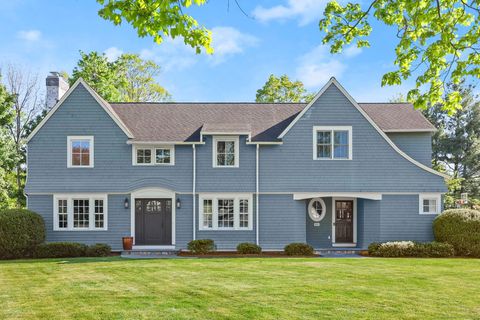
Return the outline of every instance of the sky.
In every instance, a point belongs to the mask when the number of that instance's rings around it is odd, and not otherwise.
[[[211,56],[203,53],[198,55],[180,39],[167,39],[160,45],[155,44],[151,38],[139,38],[135,29],[125,23],[118,27],[99,17],[97,13],[101,6],[93,0],[3,0],[0,16],[0,68],[12,63],[37,74],[42,83],[49,71],[64,71],[71,73],[79,58],[79,50],[104,52],[110,60],[123,53],[138,53],[144,58],[153,60],[163,68],[157,81],[170,92],[174,101],[254,101],[256,92],[265,82],[271,74],[279,75],[286,74],[292,79],[301,80],[310,92],[317,92],[333,75],[358,102],[376,102],[387,101],[400,93],[404,94],[411,88],[413,81],[394,87],[381,87],[381,78],[384,73],[394,70],[395,32],[382,25],[373,25],[374,30],[370,38],[371,47],[359,49],[353,46],[348,47],[340,54],[330,55],[328,47],[322,45],[322,34],[317,26],[327,0],[268,0],[262,1],[238,0],[242,10],[238,8],[234,0],[211,0],[204,6],[187,10],[202,24],[212,31],[215,53]]]

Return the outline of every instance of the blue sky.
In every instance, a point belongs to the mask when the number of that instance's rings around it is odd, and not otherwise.
[[[0,15],[0,67],[12,62],[36,73],[43,80],[49,71],[65,70],[70,73],[78,60],[79,50],[104,52],[112,59],[121,52],[138,53],[143,57],[155,60],[163,69],[158,81],[171,92],[175,101],[254,101],[257,88],[262,86],[270,74],[288,74],[291,78],[302,80],[310,91],[318,91],[331,76],[335,76],[358,102],[377,101],[386,101],[400,92],[405,93],[409,88],[409,82],[397,87],[380,88],[380,80],[383,73],[393,70],[394,46],[392,31],[382,26],[374,26],[370,48],[360,50],[351,46],[340,55],[331,55],[326,47],[321,45],[322,35],[317,27],[326,1],[322,0],[275,0],[257,1],[237,0],[249,17],[245,16],[237,7],[234,0],[230,0],[230,8],[227,0],[212,0],[205,6],[190,10],[199,22],[213,31],[213,45],[216,51],[213,56],[197,55],[179,39],[166,41],[158,46],[149,38],[138,38],[135,30],[126,24],[118,27],[100,18],[96,13],[100,7],[94,0],[53,0],[45,1],[23,0],[10,0],[2,4]]]

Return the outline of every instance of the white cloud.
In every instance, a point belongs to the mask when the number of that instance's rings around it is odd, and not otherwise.
[[[116,47],[111,47],[107,49],[104,52],[106,56],[108,61],[112,62],[116,60],[117,60],[118,57],[123,54],[123,51],[119,49]]]
[[[214,64],[218,64],[225,61],[227,57],[233,55],[238,54],[244,52],[245,48],[257,45],[259,41],[259,39],[249,34],[243,33],[236,29],[231,27],[213,27],[212,30],[212,45],[214,49],[214,52],[211,58]]]
[[[17,37],[22,40],[24,40],[28,42],[36,42],[40,40],[42,35],[40,31],[38,30],[22,30],[17,33]]]
[[[348,58],[350,58],[359,55],[362,51],[362,49],[357,47],[356,45],[352,45],[348,47],[343,51],[343,54]]]
[[[189,46],[185,45],[183,41],[179,38],[173,40],[168,38],[159,45],[154,46],[150,49],[142,49],[139,56],[143,59],[151,59],[157,63],[167,72],[171,70],[182,70],[195,64],[198,60],[198,55],[196,55],[194,50]]]
[[[346,65],[339,60],[334,58],[329,52],[327,47],[323,45],[320,45],[302,56],[298,59],[299,63],[296,69],[296,77],[302,81],[307,88],[313,88],[317,89],[323,85],[333,76],[340,77],[346,69]]]
[[[257,6],[252,13],[255,18],[262,22],[267,22],[273,20],[299,19],[299,25],[305,25],[315,21],[317,22],[323,15],[323,10],[327,2],[326,0],[288,0],[285,5],[279,5],[268,8],[261,6]]]

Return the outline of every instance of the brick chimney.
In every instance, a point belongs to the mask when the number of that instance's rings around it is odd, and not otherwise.
[[[48,110],[52,108],[61,98],[69,88],[68,82],[61,76],[59,72],[50,72],[46,79],[46,106]]]

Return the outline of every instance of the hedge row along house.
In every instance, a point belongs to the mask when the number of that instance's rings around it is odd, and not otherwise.
[[[431,136],[435,129],[412,105],[403,103],[357,103],[335,78],[331,78],[310,103],[108,103],[80,79],[60,98],[64,86],[60,77],[53,75],[47,81],[50,93],[60,99],[28,139],[28,175],[25,192],[28,198],[28,208],[42,215],[47,223],[47,241],[74,241],[88,244],[100,242],[110,244],[114,250],[121,250],[123,236],[134,236],[134,249],[185,250],[192,239],[213,239],[220,250],[234,250],[239,242],[258,243],[265,250],[277,250],[292,242],[306,242],[316,249],[366,248],[372,241],[406,240],[429,241],[433,239],[432,220],[442,209],[442,194],[446,192],[445,176],[431,168]]]

